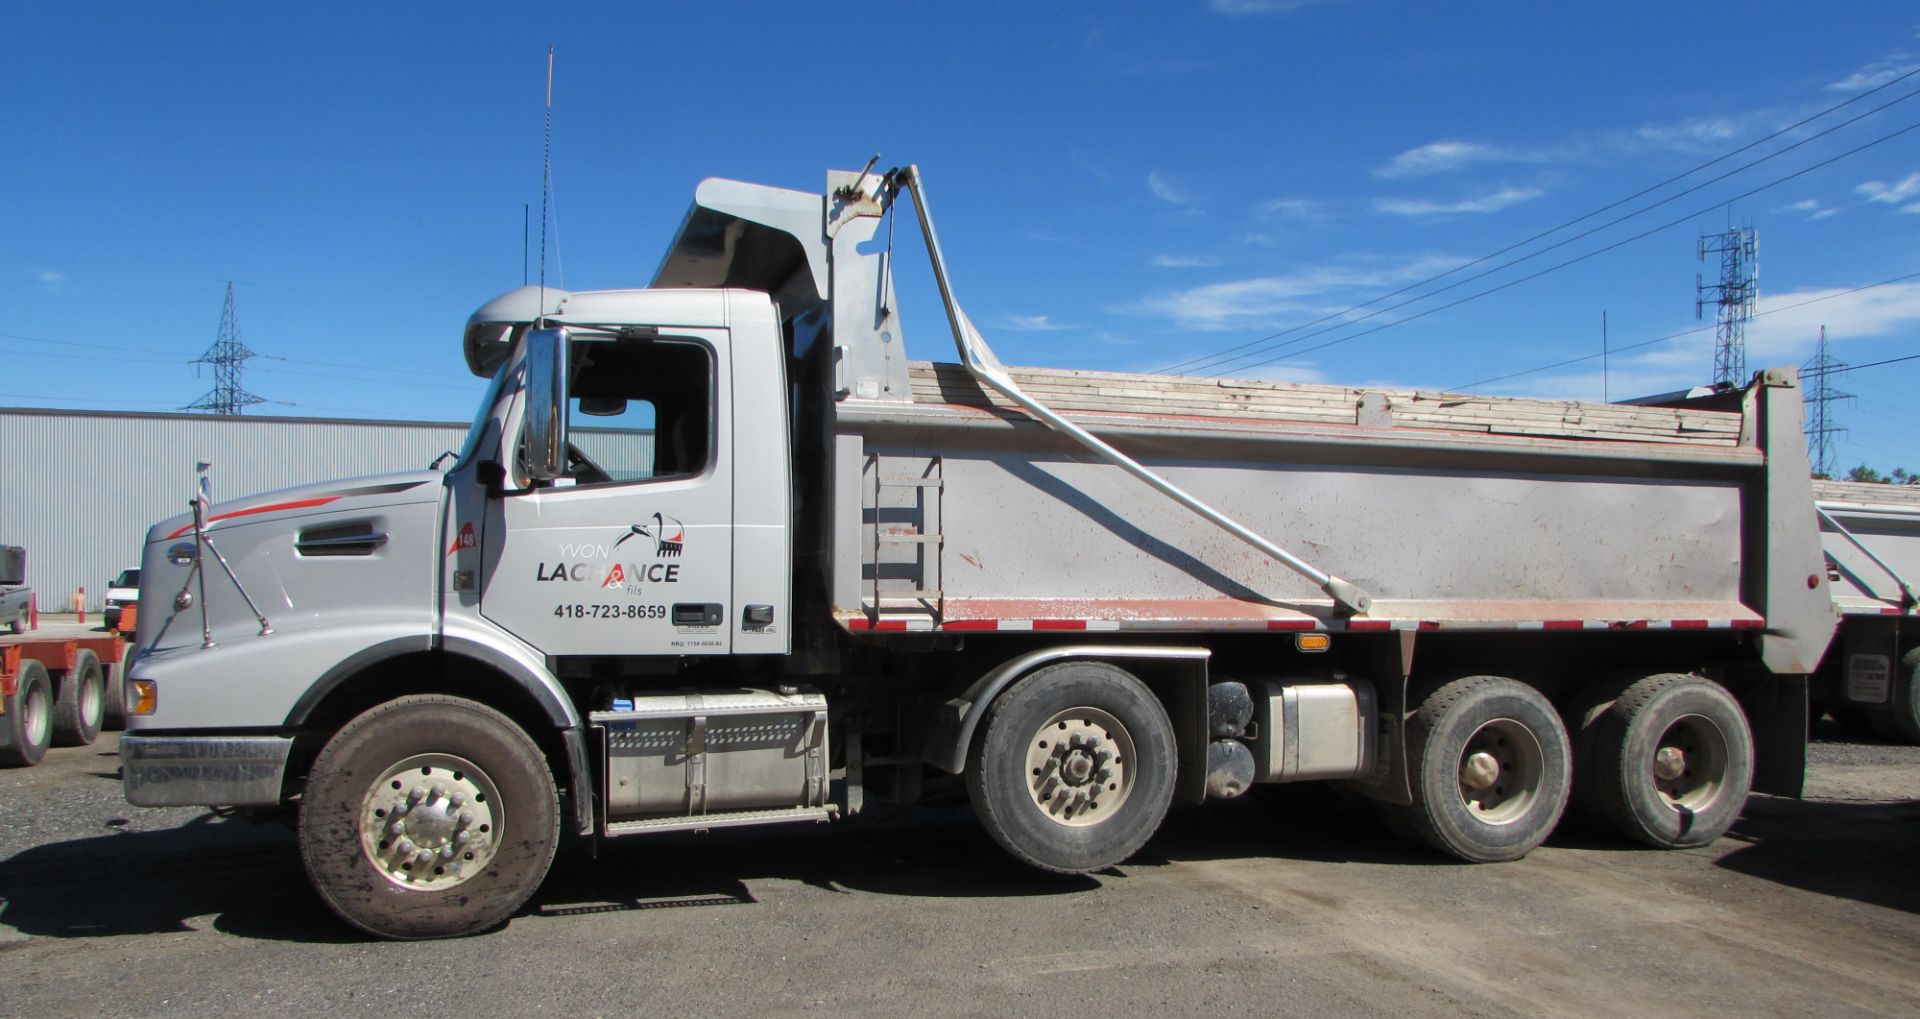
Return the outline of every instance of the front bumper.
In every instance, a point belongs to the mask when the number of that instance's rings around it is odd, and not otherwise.
[[[127,732],[120,741],[124,793],[129,803],[138,806],[271,806],[280,803],[284,771],[293,746],[292,738],[275,736],[142,736]]]

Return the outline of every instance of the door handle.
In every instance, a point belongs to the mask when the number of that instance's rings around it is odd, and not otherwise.
[[[671,623],[676,626],[719,626],[724,618],[721,604],[716,603],[674,603],[671,608]]]

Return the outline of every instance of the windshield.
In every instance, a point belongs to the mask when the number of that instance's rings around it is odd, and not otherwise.
[[[505,389],[510,375],[518,371],[518,360],[510,355],[502,360],[477,408],[459,455],[457,466],[466,465],[477,452],[477,448],[489,422],[492,410]]]
[[[110,586],[116,588],[137,588],[139,585],[140,569],[128,569],[120,572]]]

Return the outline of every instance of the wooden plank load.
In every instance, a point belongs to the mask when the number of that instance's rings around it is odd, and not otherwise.
[[[1035,399],[1066,415],[1116,415],[1221,419],[1239,423],[1369,426],[1545,438],[1679,444],[1730,447],[1739,445],[1741,414],[1734,412],[1500,397],[1412,390],[1035,368],[1009,368],[1014,380]],[[1014,404],[980,386],[961,365],[913,361],[909,369],[915,403],[957,405],[1020,413]]]

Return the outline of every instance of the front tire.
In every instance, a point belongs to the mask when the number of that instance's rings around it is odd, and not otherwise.
[[[1587,809],[1627,837],[1657,848],[1690,848],[1711,844],[1738,818],[1750,790],[1753,770],[1752,740],[1746,720],[1736,700],[1722,686],[1695,675],[1659,674],[1634,682],[1595,720],[1582,745],[1577,794]]]
[[[43,664],[37,660],[23,659],[20,663],[15,694],[7,700],[5,717],[0,717],[7,739],[0,747],[0,766],[32,766],[43,758],[51,742],[53,702],[53,694],[49,675]]]
[[[1546,839],[1558,822],[1566,806],[1571,775],[1569,738],[1557,711],[1539,692],[1512,679],[1477,675],[1451,682],[1430,694],[1410,719],[1407,739],[1413,802],[1407,806],[1383,805],[1392,828],[1468,862],[1496,862],[1520,859]]]
[[[1078,874],[1105,869],[1130,857],[1155,833],[1171,802],[1177,762],[1172,726],[1162,705],[1136,677],[1112,664],[1069,661],[1038,670],[1017,682],[993,703],[966,774],[969,796],[985,829],[1008,853],[1031,866],[1056,873]]]
[[[441,695],[414,695],[374,707],[351,721],[328,742],[311,768],[301,801],[298,839],[305,871],[325,902],[347,922],[371,934],[392,939],[419,939],[473,934],[502,924],[530,898],[545,876],[557,846],[559,827],[557,790],[543,753],[528,735],[502,714],[477,702]]]

